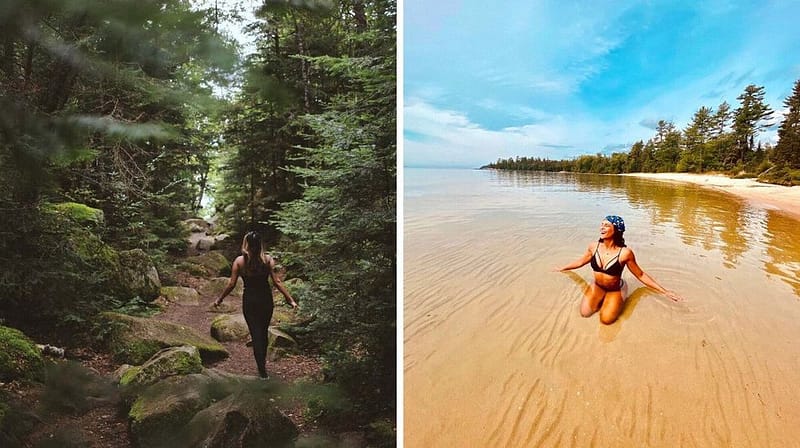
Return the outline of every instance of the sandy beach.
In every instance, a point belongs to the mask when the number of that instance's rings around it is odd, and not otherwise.
[[[632,173],[623,175],[673,182],[683,182],[695,184],[726,192],[735,195],[764,208],[781,210],[797,218],[800,218],[800,187],[788,187],[758,182],[754,179],[734,179],[722,174],[661,173]]]

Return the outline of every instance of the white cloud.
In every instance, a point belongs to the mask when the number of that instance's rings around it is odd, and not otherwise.
[[[555,159],[568,158],[579,154],[596,153],[611,145],[629,144],[642,138],[642,129],[626,132],[620,123],[551,115],[537,110],[537,123],[497,130],[486,129],[468,119],[465,113],[452,110],[440,109],[419,98],[409,98],[404,107],[404,125],[409,137],[404,140],[404,158],[406,166],[464,166],[477,167],[501,158],[520,156],[531,156]]]

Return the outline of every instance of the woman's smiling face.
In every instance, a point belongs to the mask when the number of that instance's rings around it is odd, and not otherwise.
[[[602,220],[600,227],[600,234],[601,238],[611,238],[615,231],[613,224],[607,220]]]

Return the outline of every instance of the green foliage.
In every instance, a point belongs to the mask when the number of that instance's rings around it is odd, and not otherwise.
[[[800,169],[792,169],[784,165],[779,165],[761,174],[758,178],[759,181],[781,185],[790,186],[800,185]]]
[[[225,140],[233,151],[222,151],[221,185],[213,198],[223,226],[236,235],[252,229],[261,230],[271,243],[280,240],[289,274],[306,280],[300,294],[304,312],[314,317],[302,328],[327,343],[321,348],[332,361],[342,352],[350,354],[343,361],[329,363],[329,377],[346,385],[366,416],[369,409],[384,412],[393,407],[396,344],[395,307],[395,210],[396,130],[395,1],[327,2],[330,7],[318,7],[322,2],[267,2],[260,12],[267,24],[258,28],[263,44],[258,55],[249,61],[243,93],[229,112]],[[356,368],[371,373],[351,382],[349,371]]]
[[[792,93],[783,103],[788,109],[783,122],[778,131],[779,140],[775,150],[775,163],[784,165],[791,170],[796,170],[800,169],[800,80],[796,80]]]
[[[740,178],[758,178],[762,181],[790,185],[794,182],[793,169],[800,168],[800,80],[798,80],[790,97],[785,100],[788,111],[778,132],[779,140],[774,150],[768,143],[765,148],[754,140],[756,136],[771,125],[772,110],[764,101],[764,88],[749,84],[738,98],[740,106],[733,112],[725,101],[716,110],[703,106],[695,114],[684,132],[678,132],[672,123],[664,120],[659,121],[655,136],[645,143],[639,141],[633,144],[627,153],[582,155],[570,160],[545,160],[537,158],[519,157],[498,160],[483,168],[598,173],[650,172],[669,172],[673,171],[699,173],[711,171],[721,171]]]
[[[51,205],[43,204],[37,207],[23,208],[10,208],[16,212],[0,214],[0,228],[17,230],[13,232],[0,232],[0,252],[8,254],[0,259],[0,283],[7,292],[0,300],[0,311],[13,322],[22,322],[32,325],[38,322],[47,322],[48,328],[77,329],[87,317],[109,306],[116,295],[121,293],[119,260],[116,252],[88,229],[63,215],[52,211]],[[36,308],[37,313],[30,313],[31,306]]]

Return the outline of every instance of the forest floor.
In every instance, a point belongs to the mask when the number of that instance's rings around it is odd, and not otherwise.
[[[67,448],[73,446],[97,448],[128,448],[133,446],[129,432],[128,418],[118,399],[96,401],[85,409],[68,412],[34,412],[37,425],[20,447],[28,448],[49,447]],[[273,380],[290,383],[300,380],[322,382],[322,370],[320,360],[312,354],[295,354],[268,361],[267,370]],[[153,318],[181,324],[192,328],[203,334],[209,334],[212,320],[220,314],[210,310],[210,305],[216,297],[201,296],[199,306],[171,304]],[[252,349],[243,342],[222,342],[229,354],[227,358],[205,367],[241,375],[258,375]],[[111,359],[110,354],[87,348],[66,347],[67,358],[79,362],[83,366],[105,378],[110,378],[120,365]],[[47,397],[43,386],[26,386],[15,383],[0,384],[0,388],[19,401],[28,404],[31,410],[42,409]],[[318,429],[315,422],[303,417],[303,405],[299,403],[290,409],[283,409],[284,413],[295,423],[301,435],[313,433]],[[194,288],[199,291],[206,280],[181,272],[178,276],[180,285]],[[241,298],[229,295],[224,302],[240,312]],[[276,303],[276,308],[284,306]]]

